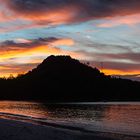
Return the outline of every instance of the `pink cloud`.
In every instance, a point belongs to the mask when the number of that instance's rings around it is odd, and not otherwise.
[[[135,14],[133,15],[126,16],[120,17],[121,16],[112,18],[106,18],[106,21],[103,23],[96,25],[99,27],[108,28],[117,26],[124,25],[133,26],[140,23],[140,14]]]
[[[32,27],[48,25],[53,26],[53,25],[68,24],[82,22],[99,19],[105,19],[109,20],[109,21],[99,25],[97,26],[102,27],[110,27],[117,26],[121,24],[133,25],[139,23],[140,3],[138,0],[129,0],[125,1],[119,0],[111,0],[113,1],[107,0],[104,1],[100,0],[77,0],[73,1],[67,0],[52,0],[54,1],[46,0],[27,0],[29,1],[23,0],[0,0],[0,4],[4,5],[4,8],[0,9],[0,11],[1,21],[7,19],[12,19],[10,20],[16,19],[20,19],[30,21],[32,22],[32,25],[26,25],[26,27],[24,28]],[[17,28],[17,29],[21,29],[22,27],[21,28]]]

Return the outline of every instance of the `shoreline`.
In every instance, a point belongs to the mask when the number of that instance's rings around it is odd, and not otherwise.
[[[91,131],[85,131],[81,128],[72,127],[66,126],[61,126],[54,123],[55,124],[47,123],[47,121],[45,125],[37,122],[36,123],[32,122],[27,122],[19,120],[13,120],[4,118],[0,118],[0,139],[3,140],[94,140],[92,139],[99,140],[140,140],[140,137],[138,136],[132,136],[114,133],[104,132],[98,132],[94,131],[90,132]]]

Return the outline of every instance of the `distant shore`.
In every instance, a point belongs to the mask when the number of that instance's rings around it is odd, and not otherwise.
[[[107,133],[98,133],[96,132],[92,133],[88,133],[77,130],[61,128],[48,125],[48,126],[33,124],[28,122],[24,122],[12,120],[4,119],[0,119],[0,140],[95,140],[93,139],[98,140],[140,140],[140,138],[138,137],[129,137],[129,138],[122,135],[113,134]]]

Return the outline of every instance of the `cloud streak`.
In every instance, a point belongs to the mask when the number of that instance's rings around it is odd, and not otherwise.
[[[11,74],[15,76],[17,76],[17,74],[22,74],[26,72],[27,71],[31,70],[31,69],[36,67],[38,64],[39,63],[29,63],[27,64],[11,64],[13,65],[8,64],[10,65],[6,64],[0,66],[0,77],[5,76],[5,77],[9,77],[10,75]]]
[[[140,61],[139,62],[140,58],[140,53],[136,53],[132,52],[134,53],[123,53],[113,54],[109,53],[105,54],[101,53],[103,54],[95,54],[96,56],[96,58],[100,58],[104,59],[102,58],[107,59],[112,61],[113,60],[124,60],[129,61],[133,63],[138,63],[139,65]]]
[[[14,74],[21,73],[28,71],[28,70],[33,68],[32,66],[34,66],[39,63],[48,56],[53,54],[54,55],[62,55],[60,54],[70,55],[75,58],[78,58],[83,57],[80,54],[66,50],[63,50],[58,47],[61,46],[70,46],[74,45],[74,41],[72,39],[66,38],[57,38],[51,37],[49,38],[40,38],[31,40],[23,39],[15,39],[14,41],[12,40],[8,40],[0,43],[0,74],[3,75],[8,75],[10,72]],[[27,64],[31,64],[31,66],[30,66]]]
[[[103,23],[96,25],[99,27],[108,28],[117,26],[122,25],[127,25],[132,26],[140,23],[140,22],[139,18],[140,20],[140,14],[134,14],[132,15],[131,15],[123,17],[119,16],[119,17],[110,18],[106,18],[106,21]]]
[[[60,45],[74,45],[74,41],[72,39],[62,38],[57,38],[52,37],[48,38],[42,38],[31,40],[19,39],[15,39],[15,41],[11,40],[8,40],[0,43],[0,51],[1,55],[5,52],[3,51],[7,52],[19,50],[19,51],[22,50],[22,51],[27,50],[27,51],[35,48],[41,46],[45,46],[47,48],[48,46],[48,48],[52,46],[53,48],[54,46],[56,50],[57,49],[56,47]]]

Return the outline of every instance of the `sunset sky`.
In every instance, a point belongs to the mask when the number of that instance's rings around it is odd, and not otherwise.
[[[82,61],[88,61],[94,67],[101,68],[101,64],[103,65],[102,71],[108,74],[122,75],[125,77],[139,77],[140,71],[140,0],[0,0],[0,77],[7,76],[10,74],[24,73],[33,68],[49,55],[69,55]]]

